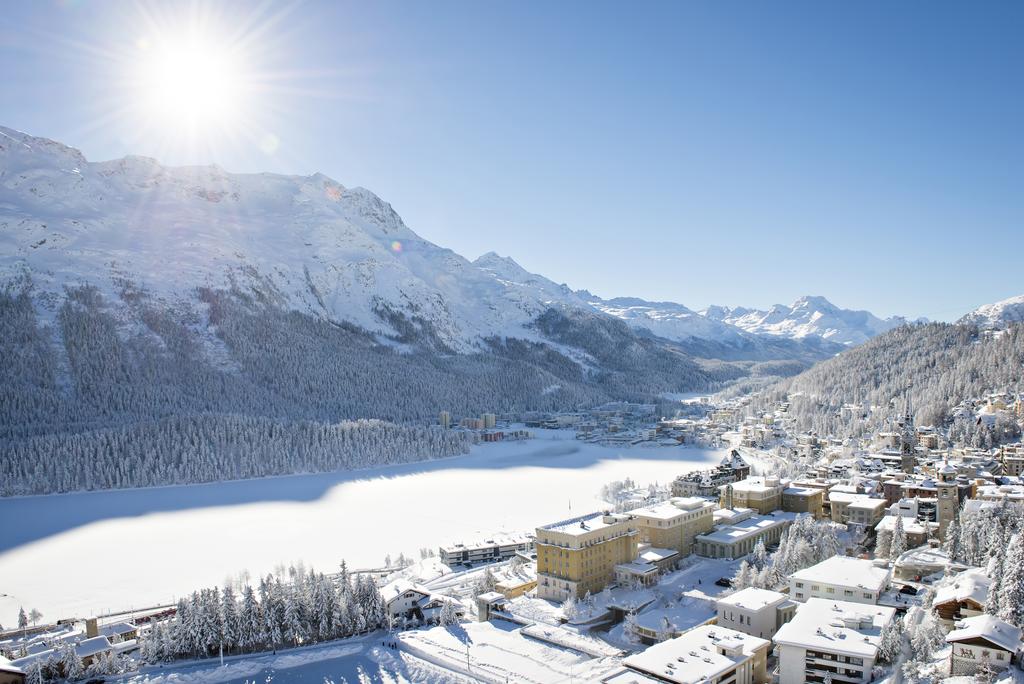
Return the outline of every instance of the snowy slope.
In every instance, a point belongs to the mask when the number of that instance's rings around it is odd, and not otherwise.
[[[788,306],[779,304],[766,311],[749,309],[712,306],[699,313],[709,319],[733,325],[750,333],[782,336],[797,339],[814,336],[833,342],[848,345],[860,344],[881,333],[906,323],[902,316],[882,320],[867,311],[842,309],[820,296],[805,296]]]
[[[38,291],[57,294],[68,284],[92,283],[108,294],[118,294],[125,279],[147,290],[152,297],[169,301],[192,298],[198,286],[259,291],[278,304],[335,321],[348,321],[374,332],[393,333],[380,307],[426,322],[443,342],[457,350],[474,349],[482,336],[499,335],[532,336],[526,325],[547,308],[545,291],[513,284],[422,238],[407,228],[391,206],[363,188],[348,188],[322,175],[231,174],[216,167],[167,168],[150,159],[135,157],[106,162],[90,162],[76,149],[0,127],[0,279],[29,271]]]
[[[991,329],[1003,328],[1007,323],[1024,322],[1024,295],[1020,295],[997,302],[981,306],[964,316],[958,322],[976,325],[982,328]]]

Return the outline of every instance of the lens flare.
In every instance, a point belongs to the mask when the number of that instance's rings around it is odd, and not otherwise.
[[[393,241],[391,244],[391,248],[393,252],[398,253],[402,252],[402,243],[399,241]]]

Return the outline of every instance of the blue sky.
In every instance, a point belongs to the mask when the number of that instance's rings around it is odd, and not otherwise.
[[[990,3],[487,2],[375,3],[122,3],[69,0],[5,3],[0,20],[0,124],[67,142],[95,160],[142,153],[168,163],[216,163],[230,171],[322,172],[347,185],[365,185],[392,204],[415,232],[471,258],[492,249],[551,279],[603,295],[676,300],[696,309],[712,303],[763,307],[807,294],[823,294],[840,306],[939,319],[952,319],[977,305],[1024,292],[1024,40],[1024,4]],[[124,82],[140,40],[162,27],[169,32],[188,13],[213,14],[213,37],[245,40],[245,69],[259,81],[240,116],[257,137],[207,134],[191,145],[179,144],[130,109],[135,93]]]

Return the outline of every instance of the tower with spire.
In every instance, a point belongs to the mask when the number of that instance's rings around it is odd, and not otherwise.
[[[916,449],[917,441],[911,400],[908,392],[905,401],[905,410],[904,415],[900,421],[899,427],[901,451],[901,462],[902,470],[907,473],[913,473],[916,463]]]

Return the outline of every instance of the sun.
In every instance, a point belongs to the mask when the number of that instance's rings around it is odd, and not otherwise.
[[[143,112],[163,128],[180,129],[192,129],[213,126],[229,126],[236,123],[244,104],[246,80],[245,66],[229,46],[222,45],[211,38],[199,35],[189,35],[181,37],[165,36],[153,42],[147,41],[140,45],[141,57],[138,66],[139,97]]]

